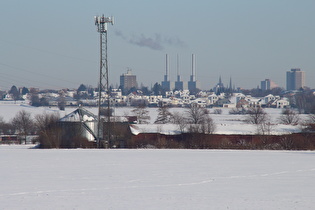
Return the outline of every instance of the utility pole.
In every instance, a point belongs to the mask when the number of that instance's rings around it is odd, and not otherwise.
[[[109,78],[108,70],[107,47],[107,23],[111,23],[113,26],[114,22],[114,18],[112,17],[106,17],[104,15],[100,16],[94,16],[95,24],[97,26],[97,30],[100,34],[100,62],[99,81],[98,110],[98,116],[97,139],[97,147],[99,148],[102,146],[101,143],[103,136],[103,131],[102,127],[103,124],[101,118],[102,91],[103,90],[106,94],[105,102],[107,99],[107,124],[106,128],[107,134],[105,140],[105,147],[108,147],[108,143],[110,147],[110,142],[111,138],[110,129],[110,101]]]

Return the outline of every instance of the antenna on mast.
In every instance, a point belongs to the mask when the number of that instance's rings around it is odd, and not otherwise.
[[[107,100],[107,130],[107,137],[105,140],[105,146],[107,147],[111,145],[110,124],[110,98],[109,81],[108,70],[107,47],[107,23],[114,24],[114,18],[112,17],[106,17],[104,15],[100,16],[96,16],[94,17],[95,25],[97,26],[97,30],[100,34],[100,61],[99,80],[99,84],[98,91],[99,89],[98,98],[98,116],[97,139],[97,147],[100,148],[101,146],[101,142],[103,137],[101,119],[100,113],[101,113],[102,96],[102,92],[103,90],[106,94],[105,99],[105,103]]]

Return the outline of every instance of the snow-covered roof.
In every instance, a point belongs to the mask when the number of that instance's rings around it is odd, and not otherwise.
[[[130,129],[132,134],[135,135],[137,135],[141,133],[158,133],[168,135],[176,135],[180,134],[180,130],[179,132],[177,125],[173,124],[138,124],[136,125],[130,125]]]
[[[76,122],[97,121],[97,116],[85,109],[81,107],[79,107],[79,108],[67,115],[60,119],[59,121],[68,122]]]

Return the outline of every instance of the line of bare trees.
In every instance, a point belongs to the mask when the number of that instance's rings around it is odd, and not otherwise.
[[[56,132],[56,129],[52,129],[52,126],[55,126],[60,117],[58,113],[47,114],[47,113],[35,115],[36,116],[31,116],[31,113],[24,110],[20,110],[9,122],[4,121],[2,117],[0,117],[0,134],[5,135],[17,135],[18,137],[19,143],[27,143],[27,136],[32,135],[39,135],[39,139],[44,136],[47,138],[53,138]]]
[[[231,109],[229,113],[229,114],[234,115],[246,115],[245,120],[245,122],[252,124],[260,124],[268,122],[270,122],[270,116],[266,113],[264,109],[259,106],[255,107],[251,107],[247,109],[243,108],[239,108]],[[292,109],[287,108],[282,111],[282,112],[278,120],[279,123],[289,125],[289,124],[294,125],[301,123],[301,120],[299,112]]]
[[[156,120],[155,123],[158,124],[162,124],[171,123],[176,124],[180,133],[188,132],[193,133],[197,133],[212,134],[215,130],[215,126],[214,122],[209,113],[208,109],[201,107],[196,104],[191,104],[191,106],[187,108],[185,112],[184,113],[180,112],[175,112],[171,113],[169,110],[169,107],[165,106],[159,107],[158,111],[158,115]]]
[[[167,106],[160,107],[158,110],[158,115],[155,122],[157,124],[161,124],[172,123],[178,125],[178,130],[182,133],[186,132],[195,133],[201,133],[210,134],[214,133],[216,127],[208,109],[193,104],[183,112],[171,112]],[[246,123],[253,124],[257,126],[257,134],[262,135],[271,135],[273,128],[275,122],[271,120],[271,117],[266,113],[264,109],[259,106],[255,107],[251,107],[247,109],[243,108],[237,109],[232,109],[229,114],[242,114],[245,116],[244,120]],[[281,116],[277,119],[277,123],[281,124],[290,125],[300,125],[304,127],[304,131],[308,129],[312,129],[313,124],[315,124],[315,114],[309,114],[307,119],[301,119],[299,112],[292,109],[287,108],[282,110]],[[216,109],[212,114],[221,114],[223,110]]]

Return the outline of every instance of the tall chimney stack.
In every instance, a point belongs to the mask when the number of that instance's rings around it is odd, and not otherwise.
[[[166,54],[166,66],[164,78],[164,81],[162,81],[162,88],[167,91],[171,90],[172,89],[170,80],[169,76],[170,68],[168,57],[168,54]]]
[[[169,67],[168,54],[166,54],[166,71],[164,79],[164,81],[169,81],[169,70],[170,72]]]
[[[196,55],[192,54],[192,68],[191,81],[196,81],[196,76],[195,61],[195,56]]]
[[[181,77],[180,79],[179,65],[179,56],[177,53],[177,81],[180,81]]]

